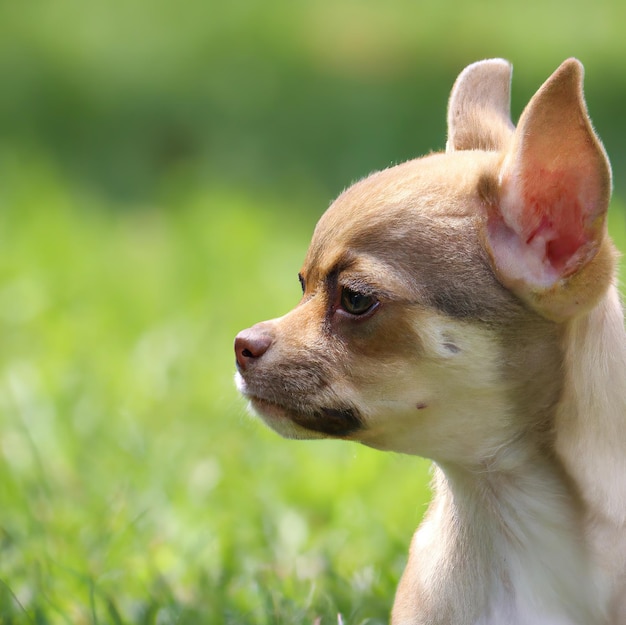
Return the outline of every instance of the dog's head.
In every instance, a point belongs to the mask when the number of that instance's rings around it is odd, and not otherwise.
[[[359,441],[375,447],[458,461],[494,450],[522,427],[542,428],[554,407],[561,388],[560,334],[568,320],[593,308],[611,283],[615,257],[606,234],[605,218],[610,194],[610,170],[604,151],[589,122],[582,94],[582,66],[573,58],[562,64],[531,100],[515,130],[509,115],[510,65],[502,60],[483,61],[467,67],[455,83],[448,107],[448,140],[446,152],[417,159],[369,176],[345,191],[319,220],[300,275],[304,297],[296,308],[281,318],[260,323],[238,334],[235,343],[238,388],[273,429],[292,438],[337,437]]]

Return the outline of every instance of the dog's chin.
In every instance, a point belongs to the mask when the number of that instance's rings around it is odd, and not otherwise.
[[[337,409],[325,408],[310,412],[301,412],[274,402],[248,395],[251,410],[263,419],[266,424],[285,438],[298,439],[347,438],[362,429],[362,423],[360,418],[353,409]]]
[[[305,428],[294,421],[292,412],[277,404],[264,400],[256,398],[249,398],[249,409],[252,414],[261,418],[265,424],[277,433],[286,438],[302,440],[328,438],[323,433]]]
[[[286,438],[297,439],[350,438],[364,428],[363,419],[356,409],[348,407],[332,407],[312,408],[308,410],[297,409],[284,403],[262,397],[253,389],[249,385],[239,371],[234,380],[240,393],[249,400],[249,407],[252,412],[260,417],[270,428]]]

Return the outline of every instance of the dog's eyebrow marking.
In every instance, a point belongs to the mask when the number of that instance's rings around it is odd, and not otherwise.
[[[327,280],[335,278],[340,274],[348,270],[354,266],[357,260],[354,254],[349,252],[345,252],[335,262],[327,273]]]
[[[389,283],[394,273],[390,265],[372,256],[357,255],[348,251],[337,260],[326,276],[326,283],[330,294],[340,285],[363,294],[375,296],[382,299],[397,301],[412,301],[399,288],[394,290],[394,284]],[[389,280],[384,285],[380,278],[384,276]]]

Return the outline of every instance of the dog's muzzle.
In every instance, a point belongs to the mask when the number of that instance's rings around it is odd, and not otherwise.
[[[237,371],[236,382],[238,390],[250,400],[252,408],[273,428],[282,432],[282,428],[276,428],[277,422],[286,419],[311,432],[332,437],[346,437],[363,428],[363,421],[359,413],[355,408],[343,406],[335,407],[319,407],[304,405],[300,394],[292,396],[288,394],[283,398],[284,389],[279,393],[270,391],[264,384],[255,383],[255,372],[262,363],[262,358],[268,351],[275,340],[270,324],[263,322],[242,331],[236,336],[234,346]]]

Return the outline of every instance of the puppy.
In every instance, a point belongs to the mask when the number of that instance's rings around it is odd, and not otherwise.
[[[398,588],[391,619],[395,625],[615,625],[626,623],[626,332],[615,281],[616,253],[605,228],[612,179],[607,156],[591,125],[582,94],[582,65],[575,59],[566,60],[532,97],[515,129],[509,115],[511,66],[498,58],[469,65],[456,80],[449,102],[447,150],[377,172],[343,192],[320,219],[299,276],[304,296],[298,306],[283,317],[260,323],[240,333],[235,340],[238,388],[268,425],[287,438],[342,438],[384,450],[424,456],[434,460],[434,499],[412,542],[407,566]]]

